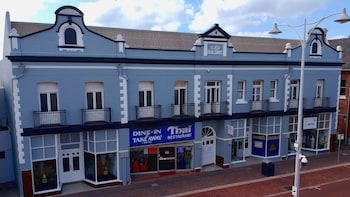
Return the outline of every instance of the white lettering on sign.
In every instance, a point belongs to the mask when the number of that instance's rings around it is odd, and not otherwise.
[[[177,126],[171,126],[167,128],[167,131],[171,133],[167,136],[168,141],[169,140],[171,140],[184,138],[191,137],[192,135],[191,129],[191,125],[187,126],[189,127],[183,127],[181,128]]]
[[[221,55],[223,54],[222,45],[208,45],[208,49],[207,52],[208,54],[217,55]]]

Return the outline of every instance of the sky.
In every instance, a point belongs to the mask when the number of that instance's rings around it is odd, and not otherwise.
[[[350,4],[348,0],[1,0],[0,13],[0,55],[2,53],[5,13],[9,11],[11,21],[36,22],[53,24],[55,21],[55,12],[59,7],[67,5],[75,6],[84,13],[84,21],[87,26],[103,26],[107,27],[152,30],[183,32],[194,33],[203,33],[215,24],[219,24],[226,32],[233,36],[273,37],[291,39],[299,39],[303,32],[303,28],[290,28],[282,25],[285,24],[296,26],[303,25],[305,18],[308,23],[313,23],[327,16],[340,12],[344,7],[350,12]],[[328,30],[327,38],[332,39],[350,37],[350,23],[340,24],[333,22],[339,15],[335,15],[322,21],[319,26]],[[279,28],[284,32],[278,35],[272,35],[267,33],[272,29],[274,23],[281,24]],[[309,24],[306,29],[312,29],[315,25]]]

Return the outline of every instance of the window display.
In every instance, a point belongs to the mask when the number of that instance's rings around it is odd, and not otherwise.
[[[37,192],[45,190],[49,190],[58,188],[57,181],[57,177],[56,160],[54,159],[50,160],[33,162],[33,168],[34,184],[34,188],[35,192]]]

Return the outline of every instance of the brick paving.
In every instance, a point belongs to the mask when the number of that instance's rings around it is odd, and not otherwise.
[[[153,175],[144,175],[143,178],[135,177],[130,185],[124,186],[116,186],[105,188],[96,189],[92,191],[72,194],[61,196],[73,197],[84,196],[89,197],[104,196],[102,197],[117,196],[140,196],[144,197],[171,196],[214,196],[244,196],[271,196],[274,194],[289,194],[285,196],[291,196],[291,187],[294,181],[294,157],[283,160],[275,161],[275,176],[265,177],[261,172],[261,164],[246,165],[241,167],[237,167],[206,172],[196,173],[192,172],[182,173],[161,177]],[[346,178],[350,178],[350,146],[342,147],[340,155],[340,162],[337,163],[338,152],[323,153],[308,156],[309,163],[301,168],[301,187],[311,187],[317,184],[321,184],[328,181],[332,181]]]

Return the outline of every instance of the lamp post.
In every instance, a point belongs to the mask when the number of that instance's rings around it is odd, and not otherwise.
[[[295,26],[289,25],[278,25],[275,22],[273,29],[268,34],[279,34],[283,32],[277,26],[286,26],[292,29],[298,36],[300,41],[301,49],[301,56],[300,79],[299,97],[298,104],[298,115],[297,138],[294,144],[295,150],[296,151],[295,164],[294,186],[292,188],[292,196],[299,197],[300,183],[300,174],[301,162],[307,162],[306,158],[301,152],[303,132],[302,128],[303,116],[303,95],[304,79],[305,57],[305,51],[307,39],[306,34],[306,27],[309,25],[314,25],[310,32],[309,30],[308,37],[309,37],[315,28],[324,20],[332,16],[340,14],[339,18],[333,21],[341,23],[350,22],[350,17],[346,13],[345,7],[342,12],[329,15],[329,16],[324,17],[317,21],[312,23],[307,23],[306,18],[302,25]],[[303,36],[301,37],[296,28],[303,27]]]

